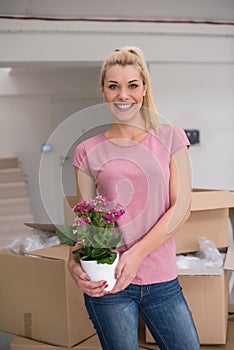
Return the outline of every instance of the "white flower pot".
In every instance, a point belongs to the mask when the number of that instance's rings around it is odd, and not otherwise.
[[[90,280],[94,282],[98,281],[103,280],[107,281],[108,287],[105,288],[105,291],[109,291],[112,290],[116,282],[115,273],[115,269],[118,263],[119,259],[119,255],[117,252],[117,256],[113,264],[99,264],[95,261],[85,261],[81,259],[80,262],[83,269],[87,274],[90,278]]]

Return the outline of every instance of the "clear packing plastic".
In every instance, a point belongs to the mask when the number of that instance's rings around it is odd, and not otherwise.
[[[3,241],[1,243],[1,250],[6,252],[19,254],[23,255],[35,250],[41,249],[61,244],[59,238],[55,234],[55,233],[44,231],[38,229],[30,230],[28,234],[11,236]]]
[[[177,255],[177,268],[180,269],[188,269],[193,268],[191,269],[202,268],[222,268],[224,262],[225,254],[220,252],[217,248],[216,245],[205,237],[200,237],[199,240],[199,244],[200,248],[198,252],[184,255]]]

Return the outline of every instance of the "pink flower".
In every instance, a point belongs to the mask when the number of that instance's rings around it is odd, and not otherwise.
[[[72,226],[74,227],[79,226],[85,226],[89,224],[90,223],[90,219],[88,218],[87,218],[78,217],[74,219],[73,222]]]
[[[68,227],[69,231],[72,235],[67,236],[65,241],[63,242],[73,247],[75,242],[81,243],[81,247],[74,252],[79,255],[81,259],[83,258],[87,260],[93,260],[95,254],[95,258],[100,263],[106,262],[110,264],[115,260],[116,254],[113,250],[120,246],[123,234],[122,232],[118,232],[118,235],[115,231],[116,221],[126,212],[118,202],[116,205],[106,200],[106,198],[98,195],[96,198],[78,203],[73,207],[73,210],[76,215],[71,226]],[[61,240],[66,235],[60,232],[59,234]]]

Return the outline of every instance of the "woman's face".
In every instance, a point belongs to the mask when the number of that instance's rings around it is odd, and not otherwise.
[[[125,121],[129,121],[139,115],[139,110],[143,103],[143,99],[145,95],[146,91],[146,87],[143,83],[140,73],[137,66],[131,65],[124,66],[116,65],[111,67],[107,70],[104,82],[104,86],[102,92],[104,97],[106,101],[110,106],[111,111],[118,120],[123,122]]]

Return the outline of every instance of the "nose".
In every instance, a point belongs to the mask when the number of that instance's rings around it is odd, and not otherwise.
[[[122,87],[119,91],[118,98],[121,100],[127,100],[129,96],[128,93],[127,89],[123,88]]]

